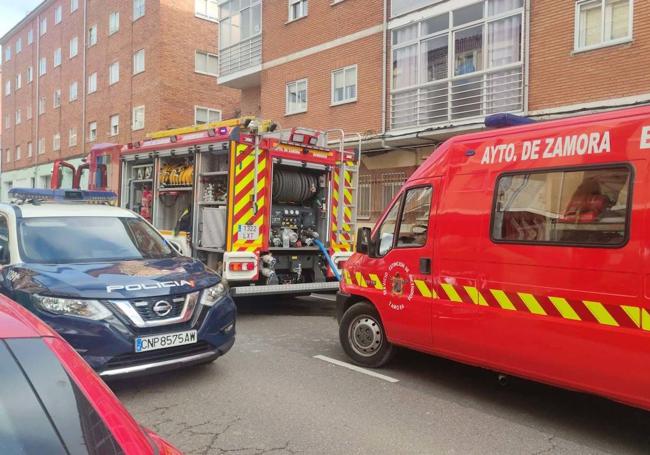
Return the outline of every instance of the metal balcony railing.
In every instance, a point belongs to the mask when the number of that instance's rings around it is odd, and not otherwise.
[[[253,67],[262,63],[262,39],[261,34],[242,41],[236,44],[220,50],[219,67],[219,76],[224,76]]]

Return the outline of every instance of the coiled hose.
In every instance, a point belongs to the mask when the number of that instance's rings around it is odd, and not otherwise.
[[[273,185],[272,198],[274,202],[291,203],[302,203],[311,198],[317,190],[318,186],[318,177],[313,174],[298,170],[290,169],[278,169],[274,171],[273,180]]]

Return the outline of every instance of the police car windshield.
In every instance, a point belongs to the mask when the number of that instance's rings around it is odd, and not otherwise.
[[[96,217],[38,217],[36,218],[24,218],[18,222],[18,242],[22,259],[26,262],[54,264],[119,260],[156,259],[174,256],[174,252],[160,235],[145,222],[138,218]]]

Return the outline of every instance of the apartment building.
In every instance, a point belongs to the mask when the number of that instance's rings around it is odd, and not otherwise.
[[[66,159],[78,165],[94,144],[103,142],[124,143],[141,140],[147,132],[233,117],[239,114],[239,90],[217,85],[218,57],[218,30],[216,1],[208,0],[45,0],[2,38],[2,145],[2,197],[11,186],[48,186],[53,160]]]

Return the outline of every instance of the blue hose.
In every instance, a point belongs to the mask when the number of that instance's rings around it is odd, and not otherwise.
[[[313,240],[314,242],[319,248],[327,260],[332,271],[337,279],[337,281],[341,281],[341,277],[335,264],[324,245],[323,244],[320,240],[314,238]]]

